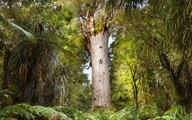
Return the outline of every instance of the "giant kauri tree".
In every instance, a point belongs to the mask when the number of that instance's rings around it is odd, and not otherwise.
[[[86,40],[85,41],[85,45],[89,54],[91,59],[92,73],[92,106],[98,106],[109,107],[111,104],[111,90],[109,74],[109,64],[108,49],[108,45],[109,37],[111,33],[110,29],[113,24],[113,20],[118,13],[119,10],[129,8],[133,6],[136,7],[138,3],[142,3],[142,0],[109,0],[105,1],[99,0],[91,0],[93,1],[87,0],[89,1],[81,1],[78,6],[79,8],[77,13],[78,15],[79,20],[81,24],[81,30]]]

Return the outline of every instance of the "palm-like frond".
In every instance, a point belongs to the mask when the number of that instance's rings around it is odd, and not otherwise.
[[[8,20],[1,15],[0,16],[0,22],[2,22],[4,26],[2,26],[4,29],[13,30],[11,29],[19,31],[23,34],[26,36],[24,37],[27,37],[30,42],[35,43],[37,42],[34,35],[26,30],[25,30],[21,27],[10,20]]]
[[[25,33],[23,34],[27,36],[26,37],[30,39],[32,43],[33,42],[36,42],[35,38],[33,34],[25,30],[19,26],[14,23],[10,21],[7,21],[10,25],[16,29],[22,31],[20,32]]]

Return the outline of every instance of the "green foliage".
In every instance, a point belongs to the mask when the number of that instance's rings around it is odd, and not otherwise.
[[[187,114],[186,110],[182,107],[176,107],[172,108],[164,113],[164,115],[160,117],[161,116],[156,117],[155,120],[163,120],[161,119],[166,120],[190,120],[191,118],[191,113],[189,114]]]
[[[1,109],[0,113],[0,117],[6,117],[4,118],[8,117],[12,117],[15,118],[16,116],[20,116],[25,118],[28,119],[35,119],[35,116],[30,112],[29,107],[31,107],[27,104],[18,104],[16,105],[8,106]]]
[[[158,114],[157,108],[153,105],[144,105],[142,106],[137,110],[135,106],[130,106],[126,107],[123,109],[115,113],[112,118],[114,120],[145,120],[156,117]]]
[[[190,120],[192,116],[190,112],[188,115],[184,109],[180,107],[172,108],[164,113],[165,114],[161,115],[158,112],[157,108],[153,105],[145,105],[143,106],[137,110],[135,106],[128,106],[123,109],[119,111],[109,110],[105,110],[101,108],[96,111],[91,111],[84,113],[86,112],[78,111],[74,112],[74,114],[73,119],[78,120]]]
[[[192,120],[191,108],[192,65],[191,49],[192,39],[192,16],[192,0],[149,0],[149,4],[138,10],[133,9],[129,13],[124,11],[132,6],[137,7],[143,0],[109,0],[105,1],[97,0],[95,4],[92,0],[65,0],[64,2],[60,0],[20,0],[21,3],[15,0],[4,0],[0,6],[0,59],[1,68],[3,69],[5,53],[5,48],[9,49],[11,53],[8,63],[8,81],[9,90],[0,90],[0,119],[68,119],[63,113],[72,118],[78,120],[171,120]],[[94,14],[94,32],[97,33],[103,30],[103,27],[109,27],[112,23],[112,27],[110,30],[116,39],[113,45],[111,64],[112,99],[113,105],[117,111],[113,110],[107,110],[98,107],[87,111],[90,107],[91,103],[91,86],[86,76],[82,73],[83,65],[86,61],[84,46],[84,39],[79,28],[79,20],[77,14],[84,16]],[[55,107],[31,106],[28,104],[20,104],[4,107],[24,100],[19,100],[26,97],[29,103],[38,104],[36,100],[43,101],[42,98],[47,102],[47,106],[54,105],[65,105]],[[136,100],[135,89],[134,82],[138,90],[137,96],[138,108],[134,106]],[[2,78],[0,84],[4,80],[3,77],[5,70],[0,75]],[[0,88],[4,88],[2,83]],[[176,106],[181,104],[183,107]],[[124,9],[120,11],[119,7]],[[94,7],[98,5],[98,9]]]
[[[142,119],[148,119],[156,117],[159,113],[159,112],[156,106],[154,105],[144,105],[140,107],[139,112],[139,118]]]
[[[32,106],[28,104],[24,103],[20,103],[22,104],[18,104],[10,106],[5,107],[0,110],[0,118],[4,120],[4,118],[9,119],[7,118],[12,119],[23,119],[30,120],[41,119],[39,118],[43,119],[47,119],[50,120],[54,119],[65,120],[70,120],[70,118],[69,118],[64,114],[53,109],[48,107],[38,106]]]
[[[69,104],[70,105],[62,106],[56,106],[52,108],[60,112],[65,113],[68,117],[73,118],[74,118],[76,112],[77,114],[78,110],[76,106],[73,106]]]
[[[11,97],[14,93],[7,89],[1,89],[0,92],[0,100],[1,98],[0,103],[0,108],[8,105],[11,105],[13,102]]]
[[[0,30],[2,37],[1,38],[4,43],[8,43],[9,48],[12,52],[11,57],[9,60],[9,68],[10,76],[15,78],[10,78],[9,88],[16,93],[13,98],[17,97],[19,101],[27,101],[31,103],[36,104],[37,97],[31,97],[31,96],[44,93],[41,95],[41,98],[46,97],[45,101],[49,101],[48,105],[55,104],[60,105],[64,103],[67,104],[74,104],[82,106],[86,104],[86,108],[90,105],[84,102],[89,101],[90,97],[89,92],[87,92],[88,96],[82,92],[89,91],[89,85],[87,85],[87,80],[86,76],[82,72],[82,65],[84,62],[84,56],[82,40],[83,40],[82,36],[78,32],[77,28],[78,26],[74,18],[74,14],[65,7],[58,2],[51,3],[29,2],[28,4],[22,3],[21,7],[15,0],[15,5],[10,9],[5,6],[0,9],[2,9],[1,14],[5,20],[7,24],[6,25],[1,21],[3,25]],[[39,74],[44,81],[39,84],[47,86],[42,89],[39,87],[36,88],[36,84],[38,76],[35,76]],[[36,44],[32,44],[25,40],[29,38],[33,38],[30,42],[34,43]],[[35,70],[35,65],[36,62],[37,69],[43,67],[43,70],[38,69]],[[32,72],[30,73],[30,70],[34,70],[36,71]],[[33,74],[31,77],[26,77],[32,74]],[[24,93],[22,91],[19,86],[23,89]],[[24,84],[20,81],[25,81]],[[34,39],[35,42],[31,41]],[[21,67],[24,65],[26,67]]]
[[[95,31],[94,31],[96,34],[102,31],[103,29],[103,21],[96,21],[95,24]]]
[[[138,118],[138,111],[135,106],[129,106],[127,107],[126,107],[121,110],[117,112],[116,112],[112,118],[114,120],[137,120]]]
[[[112,119],[113,111],[103,110],[105,109],[101,109],[99,110],[96,112],[97,111],[93,111],[85,113],[84,113],[80,111],[79,111],[76,113],[75,114],[74,119],[77,120],[111,120]]]

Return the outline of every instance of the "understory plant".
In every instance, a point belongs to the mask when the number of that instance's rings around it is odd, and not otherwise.
[[[17,104],[9,106],[3,107],[0,111],[0,120],[72,120],[63,113],[58,111],[57,111],[50,107],[45,107],[37,105],[33,106],[30,105],[26,103],[19,103],[21,104]]]

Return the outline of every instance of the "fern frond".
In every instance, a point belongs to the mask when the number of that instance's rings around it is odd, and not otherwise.
[[[41,116],[49,119],[50,120],[53,118],[56,118],[60,120],[70,120],[66,115],[61,112],[59,112],[53,109],[48,107],[38,106],[32,106],[31,108],[30,106],[30,111],[34,114],[38,116]]]
[[[56,119],[57,120],[71,120],[71,119],[67,117],[64,113],[60,112],[57,111],[49,107],[37,106],[32,106],[28,104],[24,103],[20,103],[22,104],[18,104],[5,107],[0,110],[0,120],[18,120],[14,118],[23,118],[29,120],[35,120],[37,118],[44,118],[50,120]]]
[[[34,120],[35,118],[35,116],[27,109],[30,108],[30,105],[23,103],[22,104],[18,104],[10,106],[8,106],[1,109],[3,110],[0,110],[0,118],[6,118],[10,117],[15,118],[16,116],[20,116],[26,118],[26,119],[30,119]]]
[[[31,112],[39,116],[42,116],[46,118],[51,118],[55,116],[57,116],[57,112],[55,110],[41,106],[32,106],[30,109]]]

